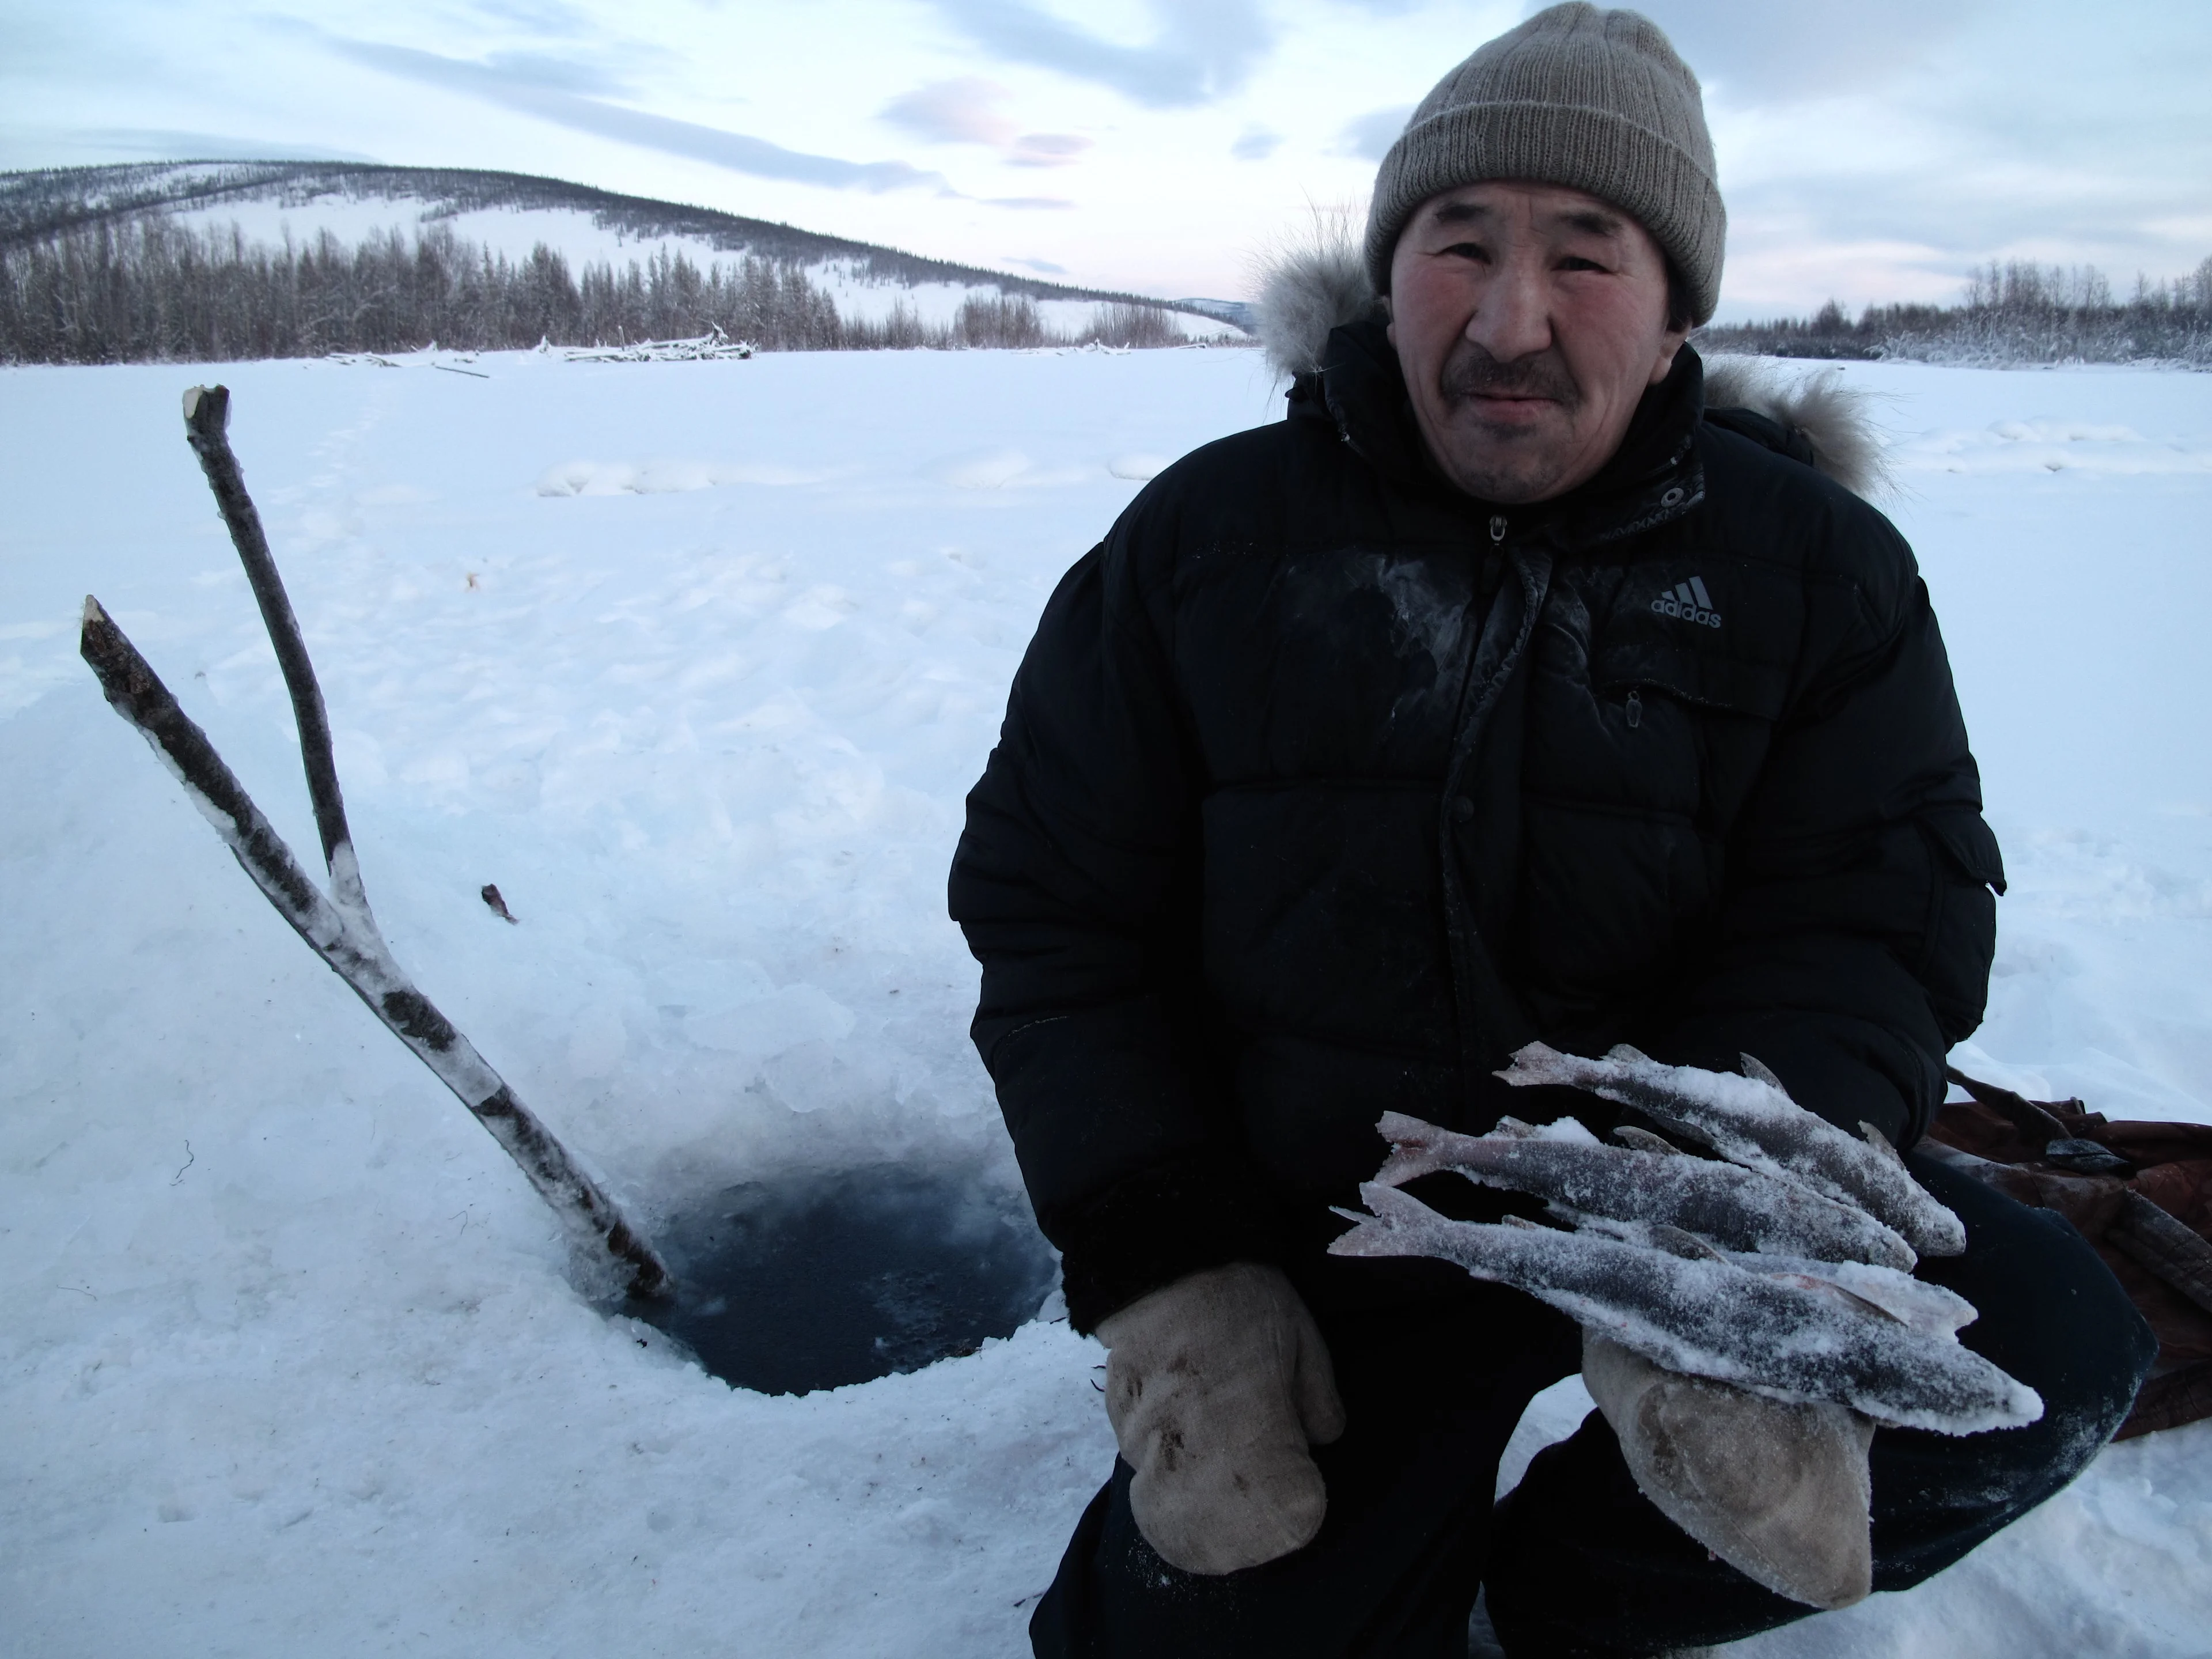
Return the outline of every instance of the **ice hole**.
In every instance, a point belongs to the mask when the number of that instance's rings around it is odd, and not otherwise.
[[[968,1171],[885,1164],[732,1186],[662,1229],[660,1242],[679,1287],[672,1301],[636,1312],[690,1348],[710,1373],[734,1385],[769,1394],[797,1394],[866,1381],[975,1352],[986,1338],[1006,1336],[1035,1315],[1057,1279],[1056,1261],[1019,1196]]]

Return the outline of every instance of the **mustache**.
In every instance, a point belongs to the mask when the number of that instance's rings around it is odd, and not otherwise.
[[[1571,410],[1581,403],[1580,391],[1555,351],[1550,349],[1504,362],[1472,341],[1462,339],[1455,344],[1439,374],[1439,386],[1446,398],[1455,404],[1477,396],[1507,396],[1551,399]]]

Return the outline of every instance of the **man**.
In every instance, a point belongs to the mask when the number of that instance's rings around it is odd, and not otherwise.
[[[1384,1150],[1372,1127],[1385,1109],[1474,1132],[1529,1107],[1491,1076],[1526,1041],[1591,1054],[1627,1041],[1665,1060],[1729,1069],[1755,1054],[1812,1110],[1911,1147],[1943,1094],[1943,1054],[1980,1020],[2002,872],[1936,623],[1908,550],[1881,516],[1814,469],[1803,434],[1741,410],[1709,412],[1687,331],[1713,311],[1725,228],[1696,80],[1644,18],[1558,5],[1481,48],[1430,94],[1380,168],[1364,245],[1365,290],[1292,384],[1288,420],[1204,447],[1153,483],[1054,594],[1019,675],[952,869],[952,907],[985,970],[975,1025],[1042,1229],[1061,1250],[1071,1322],[1109,1345],[1107,1401],[1124,1457],[1081,1522],[1031,1631],[1039,1654],[1462,1654],[1479,1584],[1508,1654],[1647,1654],[1746,1635],[1808,1613],[1695,1544],[1639,1492],[1604,1415],[1540,1456],[1493,1519],[1498,1456],[1528,1398],[1580,1364],[1574,1326],[1528,1298],[1431,1261],[1342,1261],[1323,1249]],[[2078,1236],[1917,1159],[1913,1169],[1967,1224],[1967,1254],[1923,1267],[1981,1310],[1964,1340],[2044,1395],[2040,1423],[1968,1439],[1883,1430],[1871,1450],[1874,1587],[1919,1583],[2070,1480],[2123,1417],[2149,1355],[2142,1325]],[[1511,1206],[1460,1190],[1421,1196],[1493,1220]],[[1598,1102],[1569,1094],[1550,1103],[1606,1130]],[[1715,1406],[1704,1443],[1727,1449],[1736,1419]],[[1765,1493],[1727,1498],[1755,1528]]]

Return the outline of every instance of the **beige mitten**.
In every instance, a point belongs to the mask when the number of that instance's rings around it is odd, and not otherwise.
[[[1317,1534],[1327,1506],[1323,1480],[1307,1448],[1340,1436],[1345,1420],[1326,1346],[1311,1316],[1286,1278],[1276,1268],[1242,1263],[1195,1273],[1143,1297],[1100,1322],[1097,1334],[1109,1347],[1105,1405],[1122,1456],[1134,1469],[1130,1503],[1139,1531],[1164,1560],[1187,1572],[1218,1575],[1259,1565],[1302,1547]]]
[[[1785,1404],[1721,1383],[1667,1371],[1630,1351],[1584,1330],[1583,1376],[1586,1388],[1615,1433],[1630,1470],[1642,1492],[1684,1532],[1759,1583],[1784,1596],[1825,1610],[1850,1606],[1871,1591],[1869,1450],[1873,1424],[1840,1404]]]

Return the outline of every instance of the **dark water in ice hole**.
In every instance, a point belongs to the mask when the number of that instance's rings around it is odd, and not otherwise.
[[[680,1286],[674,1302],[638,1313],[692,1349],[710,1373],[734,1385],[772,1394],[804,1393],[915,1370],[942,1358],[974,1352],[986,1338],[1006,1336],[1033,1316],[1056,1281],[1056,1262],[1019,1198],[964,1172],[887,1164],[728,1188],[664,1229],[659,1241]]]

